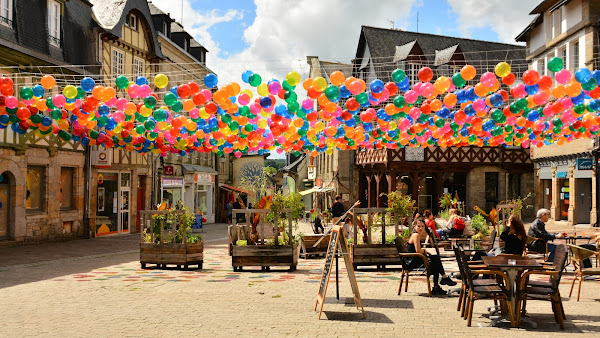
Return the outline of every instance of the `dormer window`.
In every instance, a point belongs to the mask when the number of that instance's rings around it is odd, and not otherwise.
[[[13,24],[12,20],[13,18],[13,0],[0,0],[0,24],[7,26],[12,28]]]
[[[129,13],[127,16],[125,23],[126,26],[133,30],[137,30],[138,20],[137,22],[137,17],[135,14]]]
[[[557,8],[551,13],[552,17],[552,38],[556,38],[558,36],[562,33],[562,7],[558,7],[560,8]]]
[[[164,35],[168,37],[168,24],[165,20],[163,23],[163,31]]]
[[[48,19],[47,17],[48,32],[50,44],[60,48],[61,44],[61,4],[54,0],[48,0],[47,4],[48,8]]]

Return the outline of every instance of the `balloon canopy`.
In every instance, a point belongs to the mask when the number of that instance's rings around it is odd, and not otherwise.
[[[541,76],[536,70],[526,70],[519,79],[506,61],[498,63],[492,71],[480,73],[474,66],[467,65],[450,77],[434,76],[435,70],[423,66],[412,84],[404,69],[391,71],[389,83],[377,78],[369,83],[338,71],[332,72],[328,80],[322,77],[302,79],[298,72],[292,71],[282,80],[274,79],[264,82],[259,74],[246,70],[241,75],[241,83],[222,84],[214,73],[206,75],[202,83],[190,82],[167,88],[170,84],[167,74],[157,74],[151,83],[142,75],[132,81],[124,76],[115,77],[113,86],[103,86],[87,76],[78,83],[66,85],[53,95],[48,94],[56,87],[56,79],[51,75],[42,76],[40,84],[22,88],[15,95],[13,80],[8,77],[0,78],[0,129],[8,128],[19,134],[34,132],[40,135],[54,135],[64,141],[72,140],[83,144],[165,155],[169,153],[184,155],[195,151],[240,156],[246,153],[285,152],[308,153],[313,156],[323,152],[330,154],[334,150],[377,149],[402,147],[499,146],[539,147],[553,143],[562,144],[581,138],[591,138],[598,134],[600,126],[600,71],[582,68],[573,72],[566,70],[560,58],[551,58],[547,67],[555,76]],[[163,89],[160,100],[156,89]]]

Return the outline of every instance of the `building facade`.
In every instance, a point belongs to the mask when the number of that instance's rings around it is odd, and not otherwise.
[[[85,175],[85,148],[76,140],[64,141],[52,133],[52,127],[41,123],[37,120],[49,116],[49,112],[37,110],[36,102],[32,101],[28,108],[33,116],[21,122],[30,126],[26,133],[15,124],[10,127],[0,121],[0,242],[34,242],[66,239],[84,236],[87,229],[84,219],[85,197],[84,179]],[[74,78],[96,73],[99,67],[95,57],[94,30],[96,25],[92,19],[90,2],[81,0],[65,1],[46,0],[12,1],[3,1],[0,13],[0,73],[12,79],[14,85],[8,90],[3,90],[2,95],[18,95],[22,87],[39,84],[43,74],[53,74],[59,87]],[[19,121],[16,112],[3,106],[0,115],[6,115],[13,121]],[[46,92],[43,99],[58,92],[58,87]],[[63,116],[70,117],[71,112],[63,109]]]
[[[574,73],[578,68],[586,67],[592,70],[600,68],[599,48],[600,30],[600,2],[591,0],[574,0],[570,1],[546,0],[541,2],[529,13],[536,16],[533,20],[515,39],[520,42],[527,42],[527,60],[531,69],[537,70],[540,75],[552,75],[547,66],[549,60],[555,57],[562,58],[565,68]],[[536,195],[535,204],[537,208],[543,207],[551,210],[552,219],[565,221],[571,224],[597,224],[598,182],[596,178],[598,169],[597,154],[598,144],[597,140],[585,139],[577,139],[562,145],[557,144],[545,145],[540,148],[532,149],[532,159],[535,165],[535,187]]]
[[[461,144],[450,144],[445,147],[433,146],[422,148],[410,144],[396,149],[360,149],[355,155],[358,172],[354,181],[356,194],[364,206],[377,207],[387,206],[386,193],[396,190],[411,195],[420,213],[429,208],[435,213],[439,211],[439,200],[443,193],[458,194],[459,200],[465,202],[465,212],[470,214],[476,205],[488,212],[504,200],[525,196],[532,191],[533,167],[528,150],[517,147],[498,148]],[[475,66],[479,74],[492,70],[496,64],[502,61],[509,62],[513,73],[518,76],[527,69],[524,47],[514,45],[381,28],[363,26],[353,64],[353,75],[368,83],[377,78],[385,82],[392,81],[391,72],[397,68],[404,69],[411,84],[418,82],[418,70],[426,66],[434,71],[434,77],[445,76],[450,77],[467,64]],[[533,217],[531,209],[525,209],[525,217]]]

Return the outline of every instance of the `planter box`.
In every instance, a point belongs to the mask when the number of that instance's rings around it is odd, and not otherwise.
[[[401,265],[401,261],[396,248],[395,244],[360,244],[358,245],[351,245],[351,253],[354,267],[363,266],[375,266],[378,268],[384,268],[388,265]]]
[[[307,258],[308,256],[315,255],[325,255],[329,244],[330,235],[328,235],[321,241],[317,247],[314,247],[315,243],[324,237],[324,234],[315,234],[313,235],[302,235],[301,238],[302,239],[301,246],[301,253],[303,256],[303,258]]]
[[[150,243],[140,243],[140,262],[142,268],[146,268],[146,264],[155,264],[159,267],[164,267],[167,265],[175,265],[180,268],[183,267],[186,269],[191,265],[197,265],[199,269],[202,269],[203,259],[203,242],[201,241],[197,243],[166,243],[162,244]]]
[[[257,245],[239,246],[233,245],[232,250],[232,265],[235,271],[239,271],[246,266],[259,266],[266,270],[267,270],[272,266],[289,266],[291,271],[295,270],[298,262],[300,245],[295,244],[293,245]]]

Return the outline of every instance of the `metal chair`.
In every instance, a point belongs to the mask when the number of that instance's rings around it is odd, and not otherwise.
[[[417,271],[417,269],[411,268],[410,269],[409,264],[406,259],[408,258],[413,259],[419,259],[423,261],[423,266],[426,272],[427,280],[428,295],[432,297],[432,292],[429,278],[430,276],[429,268],[428,263],[426,256],[420,253],[406,253],[406,244],[403,238],[399,237],[395,237],[395,243],[396,247],[401,260],[402,268],[401,277],[399,286],[398,295],[402,294],[401,293],[404,280],[406,278],[405,290],[403,291],[407,292],[409,280],[409,275],[411,271]]]
[[[517,312],[517,318],[516,322],[518,327],[520,324],[521,316],[525,314],[527,300],[539,300],[550,301],[552,304],[552,309],[555,316],[555,320],[560,324],[561,329],[565,330],[564,323],[565,315],[559,288],[562,275],[566,265],[567,257],[566,245],[562,244],[557,246],[553,263],[550,270],[542,271],[534,270],[526,272],[521,278],[517,294],[517,305],[519,308],[522,301],[522,310]],[[550,278],[544,280],[531,280],[530,276],[546,276]]]
[[[569,295],[570,298],[571,296],[576,279],[579,279],[579,284],[578,288],[577,301],[580,301],[580,296],[581,286],[584,276],[600,275],[600,268],[582,268],[582,262],[583,260],[592,256],[600,257],[600,251],[593,251],[576,245],[568,244],[572,257],[572,261],[574,268],[574,277]]]

